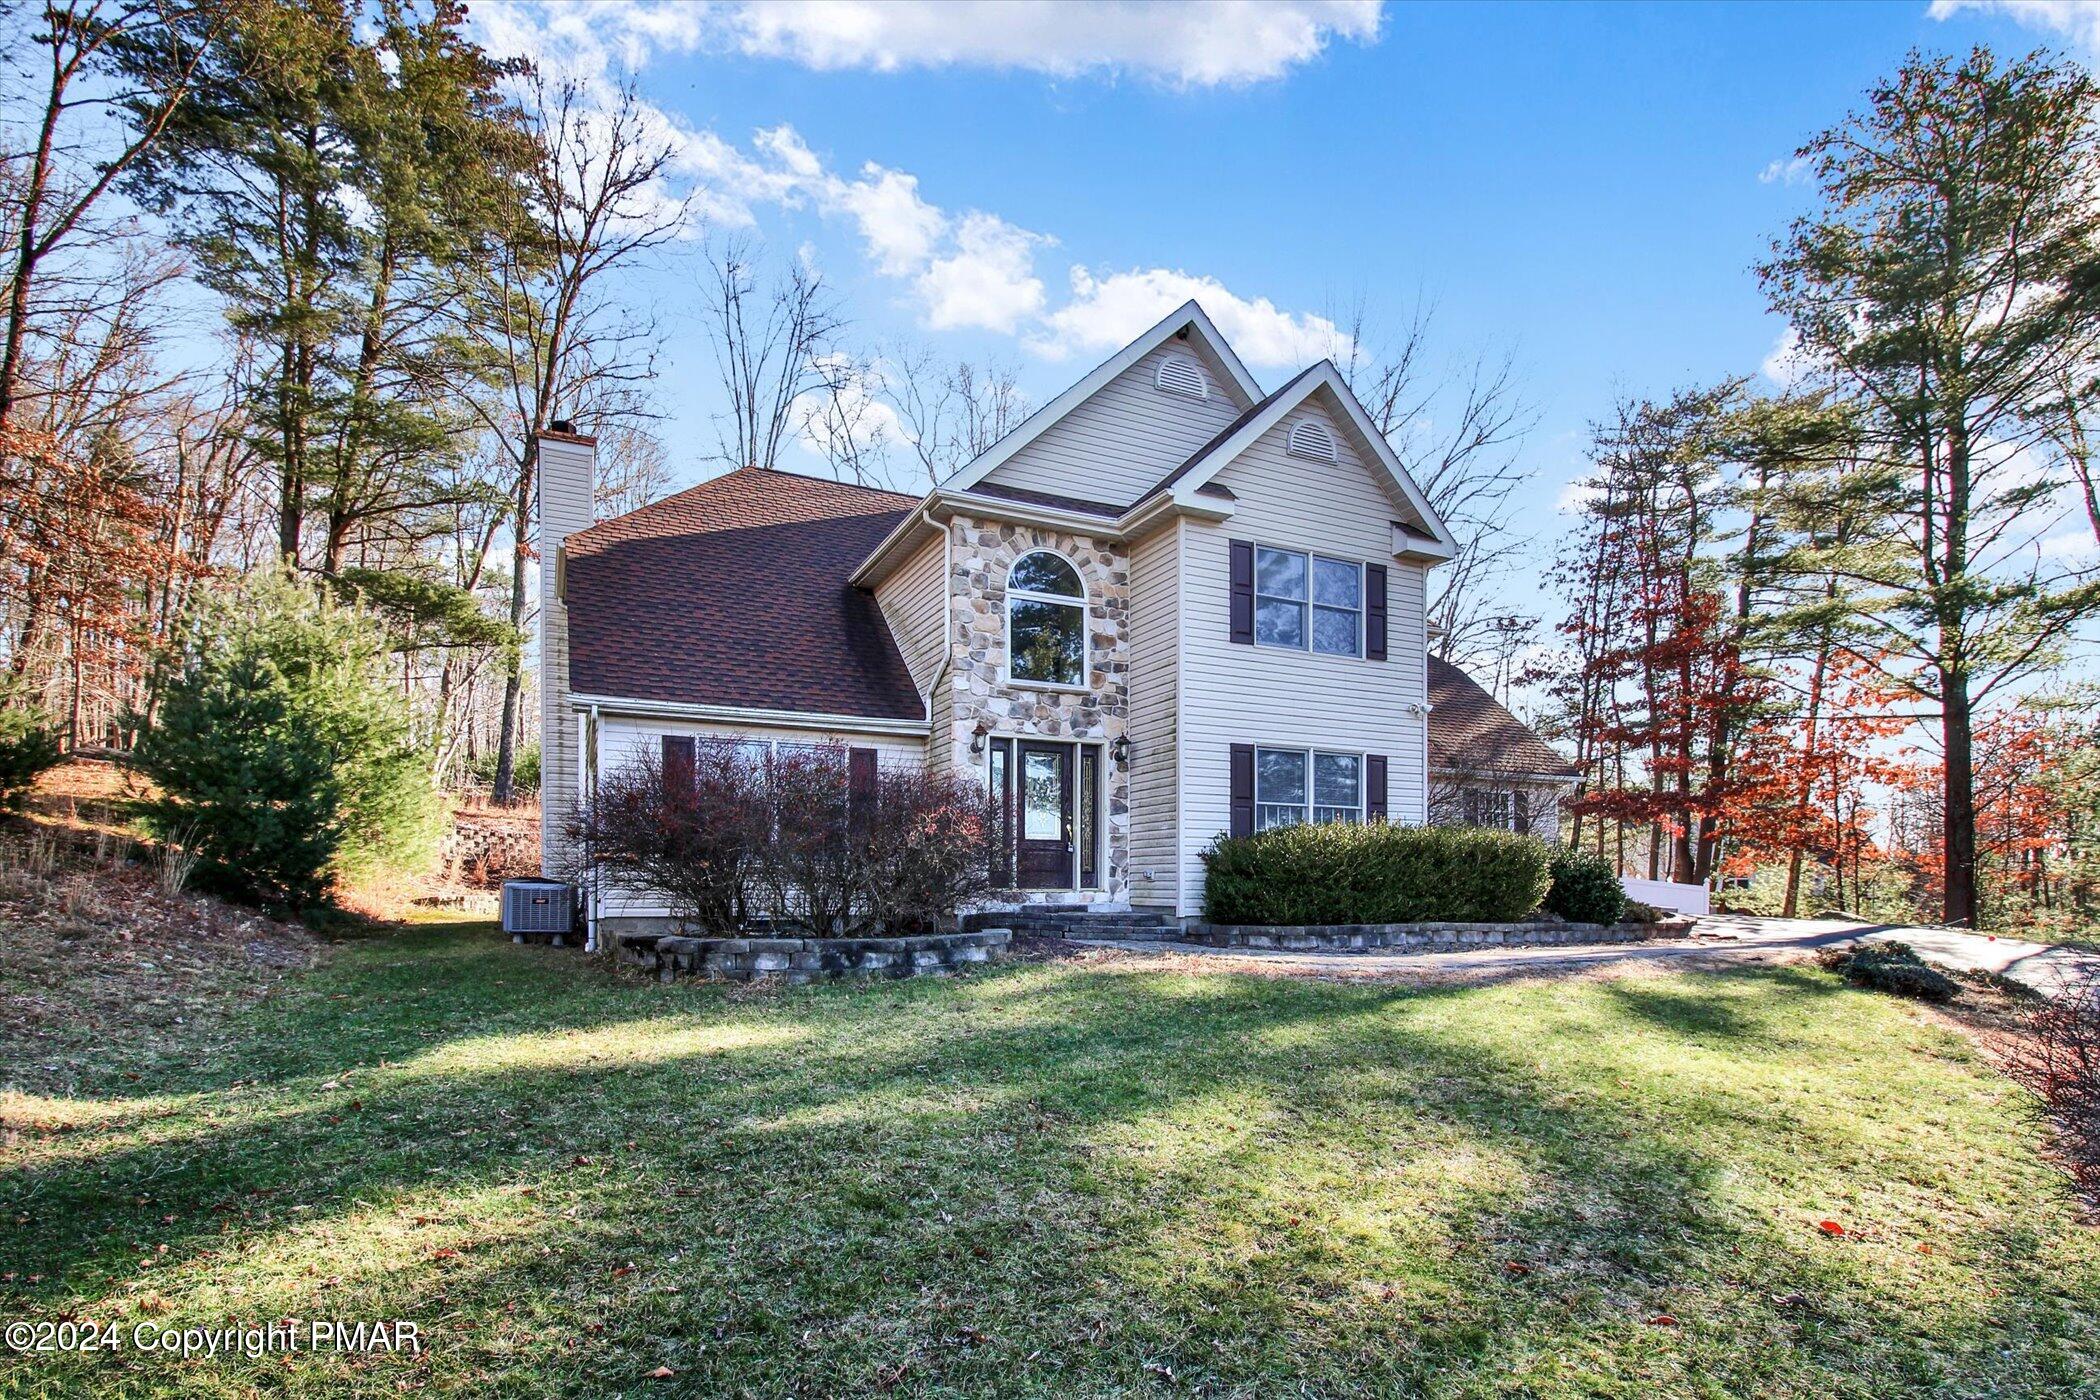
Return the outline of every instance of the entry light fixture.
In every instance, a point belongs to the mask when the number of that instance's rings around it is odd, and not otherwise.
[[[1118,735],[1111,745],[1111,753],[1115,762],[1120,765],[1127,763],[1130,750],[1130,742],[1127,735]]]
[[[973,729],[970,745],[970,753],[974,756],[981,756],[985,752],[987,741],[987,728],[981,723]]]

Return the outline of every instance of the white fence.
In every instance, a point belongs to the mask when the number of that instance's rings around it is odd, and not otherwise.
[[[1621,884],[1630,899],[1659,908],[1685,914],[1704,915],[1710,912],[1709,890],[1702,884],[1685,884],[1634,879],[1621,876]]]

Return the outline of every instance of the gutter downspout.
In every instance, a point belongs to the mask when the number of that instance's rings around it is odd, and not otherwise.
[[[593,852],[587,848],[584,853],[588,882],[585,899],[586,929],[585,953],[601,952],[598,926],[601,915],[600,880]],[[602,729],[599,706],[593,703],[589,711],[590,742],[585,751],[586,768],[583,798],[587,802],[594,802],[596,785],[598,778]]]

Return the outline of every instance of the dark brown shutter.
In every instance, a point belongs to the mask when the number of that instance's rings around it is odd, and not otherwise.
[[[1250,644],[1254,641],[1254,545],[1245,541],[1230,541],[1230,638],[1231,643]]]
[[[1386,755],[1370,754],[1365,757],[1364,783],[1367,821],[1384,822],[1388,820],[1389,805],[1388,790],[1388,761]]]
[[[666,795],[690,799],[696,790],[696,743],[693,736],[663,735],[662,740],[662,774]]]
[[[1365,606],[1366,652],[1367,659],[1383,661],[1388,657],[1387,633],[1388,629],[1388,570],[1384,565],[1368,564],[1365,571]]]
[[[1236,839],[1251,836],[1254,831],[1255,807],[1255,770],[1253,745],[1233,744],[1230,751],[1230,836]]]
[[[859,823],[867,821],[872,813],[878,786],[878,761],[877,750],[855,747],[848,750],[848,785],[849,821]]]

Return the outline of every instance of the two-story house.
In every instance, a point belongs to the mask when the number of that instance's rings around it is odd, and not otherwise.
[[[921,499],[764,469],[740,469],[623,517],[591,521],[591,440],[557,432],[540,440],[543,817],[548,870],[561,864],[561,833],[580,791],[645,747],[669,754],[705,735],[758,744],[842,743],[864,764],[929,765],[979,776],[1003,813],[1000,877],[1031,900],[1134,906],[1188,918],[1202,911],[1202,851],[1215,836],[1297,821],[1430,820],[1432,768],[1463,784],[1471,755],[1494,752],[1497,789],[1513,781],[1542,797],[1468,815],[1543,830],[1572,770],[1474,684],[1427,656],[1427,571],[1453,554],[1453,538],[1330,363],[1317,364],[1265,395],[1202,309],[1192,301],[1146,332]],[[645,898],[611,896],[595,915],[621,923],[660,916]],[[1463,726],[1439,745],[1431,696],[1441,693]]]

